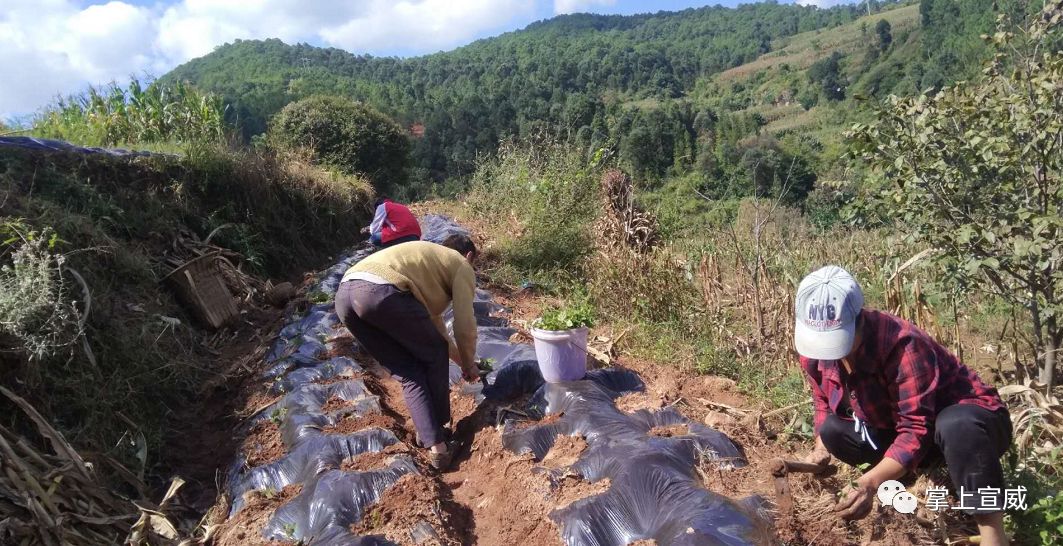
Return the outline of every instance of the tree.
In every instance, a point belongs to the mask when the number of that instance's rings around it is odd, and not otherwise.
[[[997,31],[989,40],[997,55],[987,64],[985,81],[977,84],[961,83],[932,95],[903,99],[891,97],[871,124],[857,124],[850,133],[855,154],[865,159],[892,184],[882,194],[884,206],[900,221],[913,239],[938,250],[937,259],[947,277],[999,296],[1027,311],[1039,380],[1051,387],[1063,336],[1063,180],[1063,54],[1051,44],[1059,37],[1053,35],[1063,18],[1063,0],[1050,0],[1041,16],[1026,28],[1012,33],[1008,17],[1000,16]]]
[[[809,67],[808,74],[809,80],[814,83],[819,83],[824,96],[829,100],[834,101],[839,101],[845,99],[845,87],[843,83],[844,79],[840,70],[840,61],[842,57],[841,53],[835,51],[828,57],[814,63]]]
[[[880,19],[876,25],[876,33],[878,37],[878,44],[881,51],[887,50],[892,42],[891,25],[886,19]]]
[[[288,104],[273,119],[270,126],[269,141],[281,150],[309,149],[316,160],[349,173],[365,174],[372,180],[377,189],[392,193],[400,191],[407,178],[406,170],[410,151],[410,144],[403,128],[382,113],[364,104],[340,97],[318,95]]]

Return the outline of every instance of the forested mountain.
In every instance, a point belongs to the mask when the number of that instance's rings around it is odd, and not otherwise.
[[[265,130],[270,118],[289,102],[315,94],[337,94],[363,101],[390,115],[411,131],[415,181],[437,181],[461,177],[471,172],[478,154],[493,152],[503,137],[547,135],[571,141],[592,150],[608,147],[639,175],[653,181],[697,171],[704,179],[732,179],[734,171],[775,152],[777,165],[793,155],[772,141],[751,142],[772,120],[757,110],[766,104],[809,112],[849,99],[848,89],[871,72],[879,73],[873,85],[863,82],[860,91],[876,95],[937,85],[961,75],[981,51],[977,35],[991,27],[990,0],[925,0],[920,7],[910,2],[875,2],[824,9],[766,2],[727,8],[717,6],[637,16],[564,15],[444,53],[406,59],[374,57],[303,44],[287,45],[278,40],[236,41],[175,69],[161,81],[184,80],[224,96],[231,117],[248,140]],[[809,173],[797,196],[806,192],[819,165],[803,165]],[[795,53],[801,58],[779,64],[769,61]],[[752,174],[770,181],[775,173]],[[740,193],[749,189],[731,188],[723,193]],[[746,158],[751,148],[759,159]],[[759,70],[760,63],[776,70]]]

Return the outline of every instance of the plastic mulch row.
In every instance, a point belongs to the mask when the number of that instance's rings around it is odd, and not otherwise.
[[[672,409],[623,413],[613,401],[624,393],[645,390],[638,375],[623,369],[592,370],[583,381],[546,385],[539,373],[534,351],[530,345],[509,343],[513,331],[488,292],[478,290],[474,307],[479,328],[478,357],[494,359],[493,369],[482,384],[461,384],[459,368],[451,363],[451,382],[478,400],[504,401],[531,394],[526,413],[536,416],[560,414],[560,419],[522,429],[510,421],[502,427],[503,447],[515,453],[531,453],[540,460],[547,455],[559,434],[585,437],[589,449],[568,469],[542,470],[558,480],[565,471],[576,473],[585,481],[611,480],[607,491],[573,503],[548,515],[560,526],[565,544],[619,546],[650,538],[662,545],[724,544],[758,544],[771,541],[770,525],[756,497],[735,501],[701,487],[695,467],[709,463],[727,469],[746,464],[740,449],[724,434],[688,420]],[[349,530],[391,485],[407,474],[419,472],[408,455],[393,456],[385,468],[364,472],[336,470],[342,461],[363,453],[380,451],[399,441],[392,432],[378,427],[347,434],[328,434],[321,431],[349,415],[359,417],[381,412],[379,401],[353,374],[362,370],[361,364],[347,357],[328,358],[328,342],[339,322],[330,303],[316,305],[284,327],[268,355],[265,376],[273,393],[284,396],[245,423],[247,431],[266,418],[278,424],[287,455],[274,462],[250,469],[241,455],[228,473],[228,490],[234,502],[230,516],[242,508],[242,496],[251,490],[280,489],[295,483],[304,484],[301,493],[277,510],[263,531],[265,538],[315,545],[388,545],[382,537],[355,537]],[[334,295],[344,271],[373,250],[364,246],[325,272],[314,291]],[[424,239],[438,242],[452,233],[466,231],[447,217],[431,215],[422,218]],[[686,434],[658,438],[653,429],[685,424]],[[344,409],[328,412],[321,409],[333,397],[348,401]]]

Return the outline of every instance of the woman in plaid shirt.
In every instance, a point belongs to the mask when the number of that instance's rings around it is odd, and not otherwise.
[[[845,519],[861,519],[870,512],[879,486],[885,481],[900,479],[923,464],[944,459],[963,508],[973,513],[979,526],[983,545],[1007,544],[1003,528],[1003,476],[1000,459],[1011,443],[1011,419],[995,388],[987,384],[945,348],[909,322],[885,312],[863,308],[862,290],[848,272],[838,266],[828,266],[807,276],[800,285],[796,300],[795,345],[812,391],[815,410],[816,447],[806,461],[827,464],[833,456],[850,465],[873,465],[845,494],[834,509]]]

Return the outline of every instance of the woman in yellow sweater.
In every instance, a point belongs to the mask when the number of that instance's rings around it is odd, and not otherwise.
[[[422,447],[430,448],[432,466],[445,471],[454,457],[454,446],[447,442],[449,433],[445,426],[450,420],[449,383],[449,358],[459,364],[467,381],[478,379],[475,353],[477,333],[473,307],[475,275],[472,265],[477,253],[474,243],[465,235],[452,235],[440,244],[416,241],[383,249],[357,263],[345,273],[336,296],[336,310],[339,317],[364,348],[399,381]],[[447,335],[442,316],[449,303],[453,305],[455,344]]]

